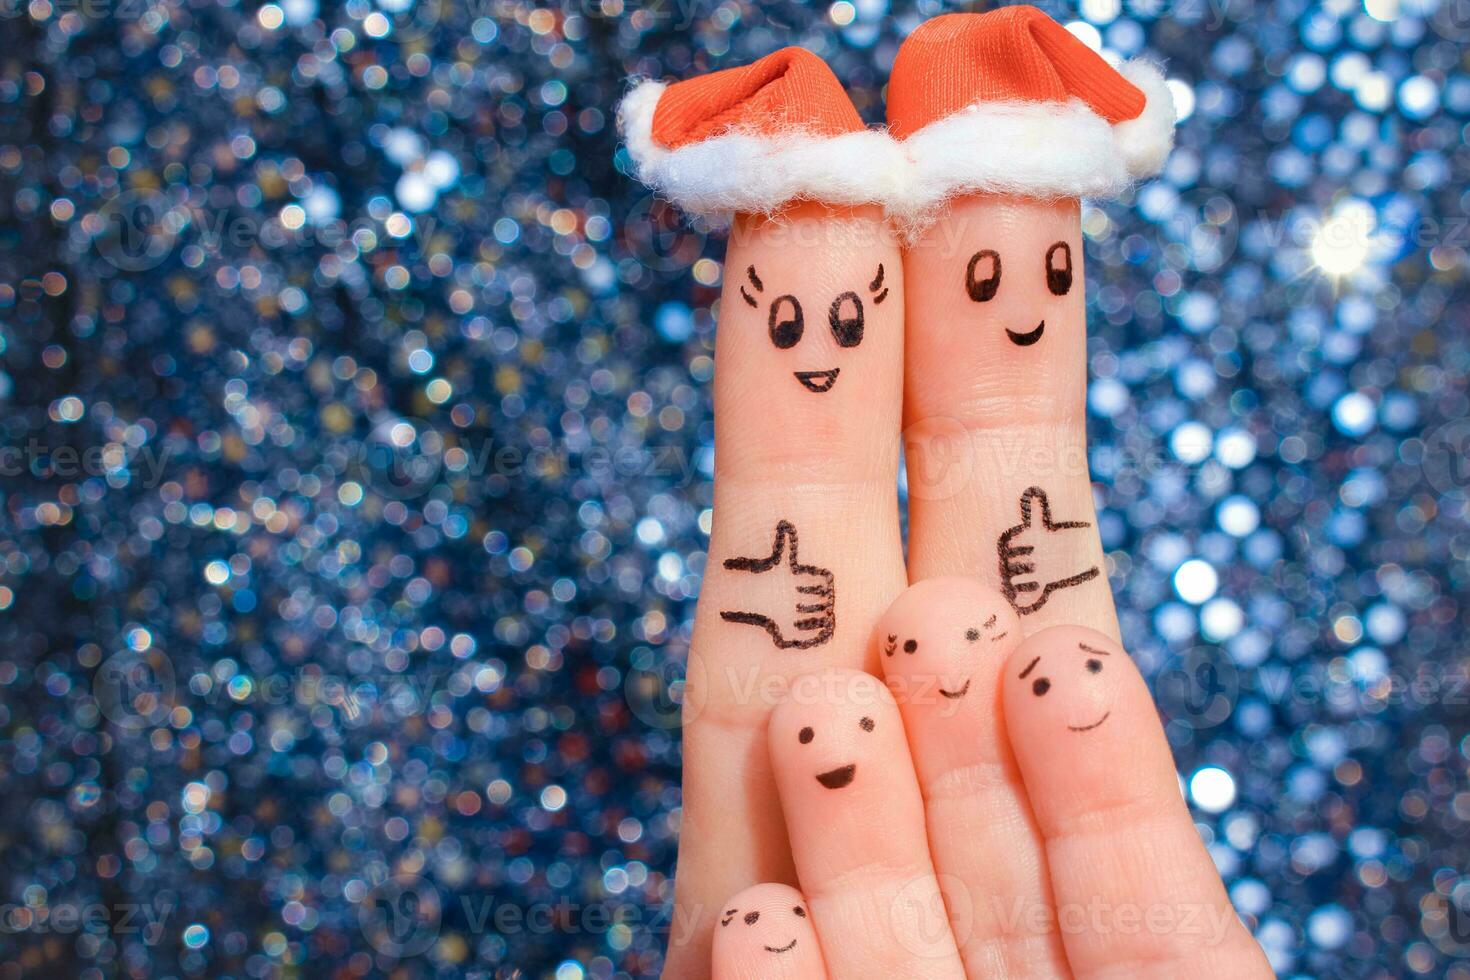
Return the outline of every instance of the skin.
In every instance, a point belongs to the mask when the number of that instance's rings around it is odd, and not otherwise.
[[[979,194],[954,201],[944,220],[934,223],[905,254],[908,338],[904,408],[910,492],[910,580],[968,574],[1004,592],[998,543],[1009,531],[1011,549],[1032,549],[1011,556],[1011,570],[1034,568],[1011,576],[1024,633],[1063,623],[1090,623],[1117,639],[1119,634],[1096,522],[1085,447],[1086,331],[1080,210],[1076,200],[1042,201]],[[1071,258],[1070,286],[1057,296],[1048,280],[1048,251],[1063,242]],[[1086,525],[1045,530],[1040,499],[1030,494],[1031,523],[1023,529],[1022,501],[1034,487],[1043,492],[1053,522]],[[972,260],[985,251],[999,254],[1001,273],[993,295],[981,299],[996,261],[982,256],[968,278]],[[1045,590],[1091,572],[1093,576],[1079,584]],[[1051,253],[1053,268],[1062,267],[1063,250]]]
[[[879,624],[884,651],[889,631],[910,626],[919,638],[913,655],[904,653],[902,632],[887,682],[903,678],[907,692],[925,679],[951,686],[959,673],[986,681],[956,700],[912,695],[899,704],[908,747],[886,736],[898,714],[870,683],[832,671],[810,678],[813,695],[778,709],[770,727],[770,750],[802,882],[807,888],[814,925],[835,976],[1071,976],[1087,980],[1266,979],[1273,975],[1264,955],[1235,912],[1183,799],[1169,747],[1146,684],[1122,646],[1101,631],[1072,626],[1047,628],[1007,652],[976,654],[967,639],[954,643],[951,629],[1003,607],[1004,597],[971,580],[927,580],[903,595]],[[916,938],[946,934],[932,922],[906,921],[895,928],[892,909],[944,909],[950,934],[965,951],[962,974],[941,953],[916,957]],[[854,761],[858,768],[850,785],[826,790],[814,776]],[[1012,761],[972,769],[966,760],[1010,746]],[[976,894],[1001,898],[1006,915],[989,923]],[[942,906],[907,899],[942,890]],[[909,779],[927,784],[921,813]],[[929,856],[920,856],[912,845],[927,832]],[[805,725],[815,730],[809,743],[799,739]],[[872,717],[872,732],[852,722]],[[837,949],[860,953],[838,962]],[[936,777],[946,792],[927,792]]]
[[[698,978],[709,970],[712,933],[727,897],[756,882],[797,880],[765,745],[766,721],[795,676],[827,666],[877,669],[867,641],[877,618],[905,585],[895,489],[897,476],[903,352],[902,259],[877,208],[835,210],[802,204],[772,219],[740,217],[730,235],[716,341],[714,519],[686,681],[683,738],[685,775],[680,849],[667,975]],[[800,341],[783,350],[771,342],[771,304],[789,294],[802,304],[804,327]],[[863,340],[854,346],[841,346],[828,318],[834,301],[848,292],[863,299]],[[832,586],[830,636],[812,645],[779,646],[770,629],[752,622],[764,616],[786,644],[804,644],[826,632],[825,614],[798,610],[829,603],[825,596],[796,590],[824,587],[829,573]],[[828,391],[814,393],[795,373],[835,370],[839,373]],[[757,289],[746,271],[753,266],[763,289]],[[853,303],[848,299],[840,313],[850,320]],[[881,264],[885,281],[870,290]],[[783,303],[778,320],[789,316],[790,303]]]
[[[1073,971],[1077,977],[1224,978],[1273,976],[1262,952],[1238,919],[1181,794],[1171,752],[1145,682],[1123,648],[1106,633],[1069,625],[1047,629],[1023,642],[1006,664],[1001,696],[1008,732],[1044,845],[1063,943]]]
[[[972,579],[943,577],[912,585],[885,613],[876,630],[885,678],[897,697],[925,804],[925,821],[931,854],[948,877],[951,908],[970,910],[956,930],[968,976],[1059,977],[1069,976],[1060,940],[1051,921],[1037,927],[1009,915],[1014,900],[1039,909],[1052,906],[1042,842],[1008,741],[997,696],[1007,658],[1022,640],[1019,618],[1001,596]]]
[[[789,885],[766,883],[745,889],[730,898],[721,910],[713,941],[712,975],[715,980],[826,980],[828,975],[805,895]]]
[[[854,670],[834,669],[807,676],[772,716],[769,729],[769,750],[799,878],[809,900],[830,971],[836,976],[857,980],[908,977],[942,980],[965,977],[923,830],[923,803],[897,704],[885,686],[874,676]]]
[[[878,368],[858,399],[813,440],[807,420],[766,378],[830,365],[829,357],[792,366],[767,345],[729,347],[723,321],[716,389],[721,454],[716,481],[717,516],[695,652],[719,660],[713,672],[691,661],[684,814],[675,924],[667,976],[698,977],[709,972],[708,945],[677,943],[680,921],[756,880],[800,882],[831,974],[844,977],[1267,978],[1270,966],[1232,909],[1180,792],[1171,754],[1145,685],[1121,645],[1093,508],[1085,451],[1086,338],[1077,204],[975,197],[961,201],[904,256],[908,340],[901,397]],[[735,600],[755,609],[754,586],[719,563],[731,555],[771,561],[763,583],[798,581],[797,565],[829,569],[837,586],[837,626],[831,641],[797,652],[776,649],[760,627],[719,617]],[[864,420],[885,419],[902,397],[910,497],[909,574],[920,585],[875,624],[874,603],[900,572],[891,490],[877,473],[890,460]],[[757,722],[767,701],[733,690],[731,666],[790,683],[762,744]],[[1047,254],[1059,241],[1070,244],[1073,282],[1063,291],[1047,279]],[[800,563],[781,551],[771,502],[800,532]],[[782,375],[789,393],[831,400],[853,376],[845,363],[832,391],[812,395]],[[987,248],[1001,253],[1001,281],[987,296],[988,258],[969,266]],[[898,697],[877,696],[857,668],[885,675]],[[1007,623],[1008,635],[982,656],[966,633],[973,627],[986,642]],[[866,652],[854,649],[853,622],[872,633]],[[779,790],[780,814],[769,809],[772,783]],[[763,373],[745,366],[766,357]],[[810,681],[818,693],[795,696]]]

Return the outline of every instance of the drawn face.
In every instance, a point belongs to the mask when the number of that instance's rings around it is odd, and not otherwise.
[[[950,644],[950,649],[944,652],[944,661],[948,664],[990,655],[994,645],[1010,635],[1009,625],[1000,623],[1000,613],[990,612],[982,621],[962,628],[947,624],[944,628],[945,635],[937,642]],[[973,679],[972,673],[960,675],[941,675],[937,689],[942,697],[949,700],[962,699],[969,693]],[[907,638],[900,641],[899,634],[887,634],[883,653],[887,658],[917,656],[921,648],[919,638]],[[953,647],[957,645],[963,648],[956,657]]]
[[[788,911],[783,909],[773,910],[768,908],[743,912],[738,908],[730,908],[723,911],[720,922],[722,929],[731,928],[733,922],[735,930],[749,930],[751,940],[768,953],[778,955],[790,952],[796,948],[801,937],[806,932],[803,923],[794,920],[807,920],[808,914],[804,904],[793,904]]]
[[[820,785],[829,790],[837,790],[850,786],[856,775],[857,763],[846,763],[816,773],[815,778]],[[797,739],[800,745],[818,748],[819,733],[812,726],[804,726],[798,732]],[[872,717],[865,715],[858,720],[859,729],[865,733],[871,733],[877,727]]]
[[[861,288],[841,292],[834,297],[808,297],[805,306],[799,297],[790,293],[777,293],[773,275],[770,290],[755,265],[748,266],[739,289],[742,300],[753,309],[766,308],[767,331],[772,345],[782,352],[796,348],[806,334],[808,313],[825,308],[828,329],[839,348],[856,348],[863,342],[866,323],[865,302],[877,307],[889,297],[885,268],[880,262],[874,277]],[[793,371],[794,378],[809,391],[822,394],[833,389],[841,369],[834,366],[829,368]]]
[[[1111,654],[1100,647],[1080,642],[1076,645],[1079,657],[1051,655],[1053,661],[1050,667],[1042,663],[1043,658],[1038,656],[1030,661],[1017,677],[1023,681],[1030,680],[1030,690],[1034,697],[1043,698],[1053,691],[1055,684],[1076,683],[1094,683],[1100,680]],[[1107,721],[1111,713],[1110,709],[1104,709],[1099,717],[1088,719],[1077,719],[1077,724],[1067,723],[1068,730],[1080,733],[1094,730]]]
[[[1074,287],[1073,246],[1065,240],[1058,240],[1045,249],[1044,256],[1008,250],[1004,260],[1001,252],[993,248],[984,248],[973,253],[965,270],[965,289],[971,301],[977,304],[992,303],[1003,290],[1024,290],[1028,301],[1020,309],[1035,308],[1037,319],[1027,316],[1024,320],[1003,326],[1006,336],[1015,346],[1028,347],[1040,342],[1045,332],[1047,312],[1061,309],[1051,298],[1067,296]],[[1044,281],[1044,290],[1037,287]]]

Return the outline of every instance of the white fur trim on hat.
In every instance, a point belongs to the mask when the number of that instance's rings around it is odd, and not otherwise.
[[[913,231],[934,218],[946,200],[965,193],[987,192],[1045,198],[1104,198],[1118,196],[1136,180],[1158,172],[1172,147],[1175,119],[1173,100],[1159,69],[1146,61],[1125,62],[1120,72],[1146,95],[1145,110],[1135,119],[1112,126],[1078,98],[1062,104],[1051,102],[982,102],[923,127],[903,142],[912,169],[902,195],[890,203],[890,212],[898,222]]]
[[[887,204],[904,197],[904,188],[911,178],[906,153],[886,131],[870,129],[831,136],[796,129],[774,135],[733,129],[719,135],[671,150],[654,142],[652,135],[654,113],[666,85],[646,80],[635,85],[619,106],[619,126],[635,166],[638,179],[688,213],[716,217],[731,213],[770,213],[795,200],[809,200],[838,205]]]

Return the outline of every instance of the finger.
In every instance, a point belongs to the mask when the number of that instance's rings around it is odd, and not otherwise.
[[[910,502],[910,581],[944,575],[973,575],[1008,596],[1028,633],[1056,623],[1089,622],[1116,638],[1118,628],[1094,511],[1085,437],[1086,333],[1079,206],[1075,200],[1041,201],[991,196],[960,198],[906,253],[908,348],[906,354],[905,416]],[[977,291],[967,269],[982,250],[1000,255],[994,292]],[[1071,256],[1071,273],[1060,296],[1055,275],[1048,281],[1048,253],[1054,266],[1059,243]],[[936,466],[938,447],[949,448],[948,465]]]
[[[806,900],[800,891],[786,884],[763,883],[745,889],[728,900],[720,910],[719,923],[714,932],[712,970],[713,980],[824,980],[828,975]]]
[[[832,975],[845,978],[959,978],[964,976],[925,839],[922,802],[896,704],[880,680],[863,672],[835,669],[801,677],[770,719],[769,748],[797,870]]]
[[[1004,671],[1003,700],[1007,729],[1045,845],[1060,930],[1071,967],[1077,977],[1250,978],[1273,975],[1260,950],[1235,913],[1181,795],[1172,757],[1147,687],[1129,657],[1109,635],[1079,627],[1055,627],[1028,638],[1011,656]]]
[[[898,701],[923,797],[930,852],[945,892],[953,927],[969,977],[1064,977],[1069,974],[1051,910],[1050,886],[1040,837],[1004,729],[999,694],[1004,663],[1021,640],[1019,620],[1001,595],[970,578],[927,579],[906,590],[879,621],[880,658],[889,687]]]
[[[901,258],[876,209],[836,211],[803,205],[775,219],[738,218],[730,240],[716,341],[714,517],[697,614],[686,697],[700,709],[685,712],[682,826],[675,896],[682,924],[669,960],[670,975],[695,978],[708,968],[714,912],[725,897],[757,881],[795,881],[764,742],[768,714],[792,676],[826,665],[865,666],[872,624],[905,583],[895,490],[901,396],[902,322]],[[784,348],[772,342],[772,310],[782,344],[792,338],[780,318],[791,317],[799,302],[804,323],[800,341]],[[837,372],[818,384],[797,374],[827,369]],[[850,327],[859,307],[864,321],[860,339]],[[884,274],[878,294],[869,290],[881,265]],[[840,316],[830,315],[839,296]]]

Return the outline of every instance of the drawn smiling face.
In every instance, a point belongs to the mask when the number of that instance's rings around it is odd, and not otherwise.
[[[787,909],[752,909],[742,914],[740,908],[728,908],[721,914],[721,928],[727,928],[738,919],[746,929],[750,929],[754,934],[752,938],[764,952],[777,955],[785,954],[797,948],[799,941],[806,930],[801,927],[808,914],[804,904],[796,903]]]
[[[1056,683],[1071,683],[1077,680],[1088,681],[1099,679],[1105,669],[1106,661],[1112,654],[1100,646],[1079,642],[1075,649],[1084,656],[1077,662],[1072,662],[1071,658],[1057,658],[1049,669],[1042,663],[1043,657],[1039,656],[1032,658],[1017,676],[1022,681],[1030,680],[1031,694],[1037,698],[1045,698],[1055,687],[1053,676],[1057,677]],[[1089,719],[1078,719],[1076,724],[1066,723],[1068,731],[1079,733],[1091,731],[1105,723],[1111,715],[1111,709],[1104,709],[1099,716]]]
[[[846,763],[815,774],[815,780],[827,790],[837,790],[849,786],[855,778],[857,768],[856,763]],[[811,726],[803,726],[798,733],[797,740],[801,746],[811,746],[817,739],[817,731]],[[858,720],[859,729],[865,733],[871,733],[877,727],[872,717],[865,715]]]
[[[944,706],[965,700],[972,690],[989,690],[989,679],[995,678],[1020,637],[1018,619],[1002,596],[972,579],[943,576],[914,584],[894,603],[880,624],[880,647],[885,675],[904,677],[911,702]]]
[[[801,343],[806,333],[807,312],[811,305],[826,304],[827,324],[833,339],[839,348],[856,348],[863,342],[866,328],[867,313],[863,296],[856,290],[842,291],[834,297],[809,297],[806,306],[796,294],[780,292],[767,300],[767,294],[776,292],[774,281],[770,289],[755,265],[746,267],[744,280],[738,288],[743,302],[754,310],[766,306],[767,331],[773,347],[782,351],[791,350]],[[823,394],[833,389],[840,372],[840,366],[830,368],[794,371],[793,376],[807,391]],[[874,307],[881,305],[889,296],[886,267],[879,262],[875,276],[866,285],[867,303]]]
[[[1047,301],[1049,297],[1065,297],[1072,291],[1074,284],[1073,246],[1065,240],[1058,240],[1045,249],[1044,255],[1012,254],[1003,262],[1002,253],[995,248],[983,248],[973,253],[965,270],[965,289],[971,301],[977,304],[987,304],[997,299],[1004,285],[1012,291],[1023,291],[1032,302],[1019,306],[1015,303],[1010,304],[1015,315],[1026,316],[1021,311],[1034,305],[1042,314],[1032,327],[1029,315],[1014,325],[1005,325],[1004,332],[1011,343],[1020,347],[1028,347],[1040,342],[1046,330],[1046,312],[1059,307]],[[1014,283],[1003,283],[1003,272],[1013,271],[1021,274],[1012,276],[1020,281]],[[1034,270],[1026,266],[1037,266],[1044,275],[1038,279]],[[1037,287],[1043,279],[1045,284],[1045,292]]]
[[[977,626],[969,626],[962,631],[962,641],[954,637],[948,637],[954,643],[960,642],[974,648],[974,652],[983,656],[992,644],[1002,641],[1010,635],[1010,630],[1000,622],[999,612],[992,612]],[[890,658],[900,655],[914,656],[919,650],[919,640],[915,638],[902,639],[901,645],[897,634],[888,634],[884,648],[885,655]],[[969,693],[974,677],[966,675],[961,683],[947,687],[944,682],[950,678],[941,677],[937,686],[938,694],[949,700],[961,699]],[[957,633],[957,628],[951,626],[946,632]]]

